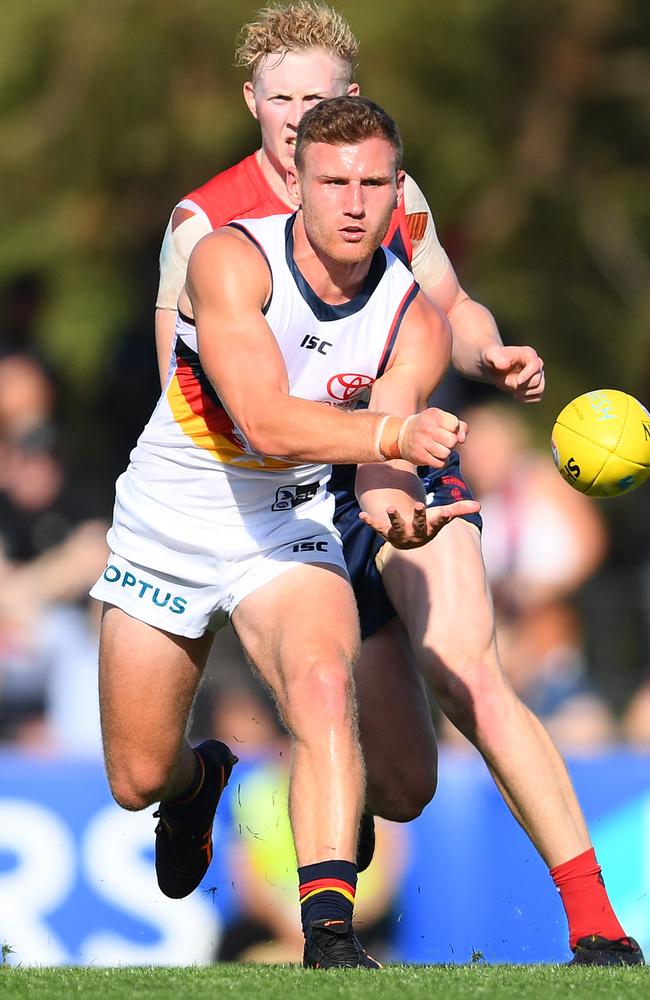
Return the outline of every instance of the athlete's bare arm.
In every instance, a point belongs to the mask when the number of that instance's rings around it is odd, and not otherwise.
[[[503,345],[495,319],[487,308],[470,297],[460,286],[453,267],[449,264],[447,269],[435,285],[424,289],[434,303],[445,310],[451,324],[453,335],[452,362],[457,371],[465,377],[491,383],[500,390],[511,394],[520,402],[533,403],[541,400],[545,388],[543,362],[533,347],[522,345]]]
[[[440,410],[426,410],[402,428],[404,421],[374,412],[350,413],[290,395],[284,359],[262,312],[271,290],[270,272],[258,251],[242,233],[225,228],[206,236],[197,246],[190,258],[186,285],[179,300],[180,308],[195,318],[201,364],[225,408],[253,449],[263,454],[296,462],[344,463],[374,462],[400,455],[415,463],[441,466],[456,436],[440,425]],[[458,427],[458,420],[447,413],[448,420]]]
[[[175,310],[173,311],[166,308],[156,307],[155,314],[155,334],[156,352],[161,388],[165,386],[168,372],[174,336],[177,315]]]
[[[439,241],[431,211],[424,195],[413,179],[407,175],[404,186],[404,208],[409,221],[413,245],[412,270],[422,289],[440,309],[444,310],[451,323],[453,335],[452,364],[465,377],[491,383],[501,390],[511,394],[521,402],[538,402],[542,397],[544,389],[543,363],[533,348],[526,346],[504,346],[494,318],[488,309],[473,299],[460,287],[456,273]]]

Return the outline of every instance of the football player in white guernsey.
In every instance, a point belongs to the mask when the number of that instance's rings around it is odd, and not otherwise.
[[[456,519],[425,548],[406,551],[387,544],[377,553],[383,539],[364,536],[353,495],[346,481],[337,493],[337,519],[358,601],[364,641],[355,671],[361,740],[366,764],[366,801],[359,858],[365,867],[372,853],[372,812],[402,822],[417,816],[435,792],[437,773],[435,737],[420,674],[446,715],[480,751],[510,809],[550,868],[568,914],[570,944],[579,962],[636,961],[635,950],[600,948],[603,938],[615,941],[622,933],[605,892],[582,813],[562,759],[543,727],[516,697],[499,664],[491,600],[483,566],[477,515]],[[358,44],[346,20],[326,4],[299,2],[267,7],[242,29],[237,61],[252,72],[243,90],[248,108],[261,125],[262,145],[254,156],[202,186],[174,209],[163,243],[155,326],[162,382],[167,374],[178,299],[192,246],[215,225],[227,221],[233,193],[227,186],[231,173],[250,161],[251,186],[238,211],[261,216],[289,204],[284,179],[292,160],[296,130],[302,113],[324,97],[360,92],[353,78]],[[429,205],[413,179],[405,175],[402,221],[394,236],[403,237],[413,273],[427,295],[447,314],[453,333],[452,363],[462,375],[491,383],[520,402],[535,403],[543,397],[543,363],[531,346],[504,346],[492,315],[461,288],[454,270],[438,239]],[[445,503],[450,495],[470,496],[453,453],[446,470],[429,469],[424,481],[428,503]]]
[[[215,628],[229,615],[248,656],[272,689],[292,739],[290,813],[298,864],[306,966],[377,966],[360,945],[352,929],[357,832],[364,801],[364,766],[358,739],[352,670],[359,648],[358,614],[333,519],[333,499],[326,488],[330,461],[358,464],[365,516],[376,529],[405,547],[426,544],[451,518],[478,511],[476,501],[464,500],[428,511],[414,465],[442,466],[467,430],[453,414],[423,407],[449,363],[451,340],[447,319],[420,291],[409,270],[381,242],[402,189],[401,142],[394,121],[374,103],[343,96],[318,104],[302,120],[289,184],[298,214],[251,221],[209,234],[194,248],[181,298],[174,356],[165,390],[118,483],[108,566],[92,593],[105,602],[100,645],[100,701],[107,772],[114,797],[125,809],[141,809],[160,798],[155,865],[161,889],[172,898],[186,895],[198,885],[210,862],[213,812],[235,761],[226,745],[210,739],[193,750],[184,738],[188,715]],[[350,413],[343,388],[356,390],[370,387],[369,409]]]

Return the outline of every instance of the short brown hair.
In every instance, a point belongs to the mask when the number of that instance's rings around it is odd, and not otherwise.
[[[254,80],[264,56],[315,47],[321,48],[338,57],[347,68],[349,85],[354,73],[359,44],[345,18],[327,5],[306,0],[286,4],[275,4],[257,11],[256,20],[244,25],[240,33],[235,54],[236,65],[250,68]]]
[[[396,170],[401,166],[403,151],[401,136],[395,121],[376,103],[366,98],[355,96],[340,96],[321,101],[303,115],[297,130],[294,158],[298,171],[303,167],[305,147],[313,143],[324,143],[333,145],[354,144],[370,138],[379,137],[386,139],[395,150]]]

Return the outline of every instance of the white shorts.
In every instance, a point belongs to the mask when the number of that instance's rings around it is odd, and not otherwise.
[[[347,575],[340,536],[333,524],[334,499],[323,483],[290,483],[291,475],[262,473],[252,482],[238,482],[235,492],[245,491],[247,506],[242,516],[241,495],[235,503],[230,483],[212,479],[210,504],[189,504],[185,492],[180,503],[170,505],[170,496],[144,495],[139,480],[128,471],[118,481],[113,524],[107,537],[111,554],[106,568],[90,592],[94,598],[119,607],[131,616],[163,630],[192,638],[220,628],[243,598],[299,564],[316,563],[334,567]]]

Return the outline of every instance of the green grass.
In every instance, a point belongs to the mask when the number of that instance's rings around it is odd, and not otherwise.
[[[321,972],[286,966],[256,966],[223,965],[197,968],[136,968],[102,969],[68,967],[53,969],[25,969],[5,967],[0,970],[0,998],[41,997],[45,1000],[62,1000],[77,996],[87,1000],[138,1000],[143,997],[158,1000],[218,1000],[223,997],[262,1000],[304,1000],[314,997],[318,1000],[368,1000],[375,997],[387,1000],[457,1000],[467,998],[484,998],[488,1000],[597,1000],[630,1000],[650,995],[650,971],[646,968],[572,968],[553,966],[391,966],[379,973],[362,970],[338,970]]]

